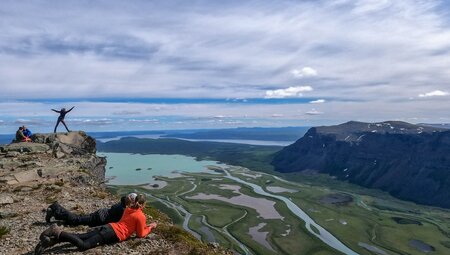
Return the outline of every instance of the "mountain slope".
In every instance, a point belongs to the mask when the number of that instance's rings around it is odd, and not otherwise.
[[[421,126],[400,122],[364,123],[354,121],[335,126],[311,128],[301,139],[277,153],[272,163],[276,171],[283,172],[295,172],[307,170],[314,170],[335,176],[339,179],[344,180],[367,187],[382,189],[399,198],[413,201],[419,203],[450,208],[450,145],[450,131],[433,127]]]
[[[49,226],[45,221],[44,217],[47,206],[54,201],[58,201],[70,210],[79,214],[86,214],[102,208],[107,208],[119,201],[119,197],[109,192],[104,184],[106,159],[96,156],[96,143],[94,139],[83,132],[70,132],[53,134],[36,134],[32,136],[34,143],[16,143],[0,146],[0,254],[33,254],[33,249],[39,241],[39,234]],[[211,244],[203,243],[181,228],[174,225],[168,216],[152,207],[148,206],[143,210],[147,216],[147,221],[158,221],[158,227],[148,236],[142,239],[133,237],[126,241],[110,245],[100,246],[83,252],[77,250],[72,246],[62,243],[48,249],[45,254],[190,254],[231,254],[231,252]],[[72,227],[62,226],[64,231],[83,233],[90,228],[84,226]]]

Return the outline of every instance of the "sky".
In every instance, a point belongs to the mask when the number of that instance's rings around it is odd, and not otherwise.
[[[398,0],[272,1],[171,1],[12,1],[4,0],[0,7],[0,133],[14,133],[20,125],[27,125],[32,131],[51,132],[58,116],[49,109],[76,107],[65,119],[71,129],[90,131],[144,130],[206,128],[304,126],[331,125],[353,120],[372,122],[388,120],[399,120],[415,123],[450,123],[450,5],[448,1]]]

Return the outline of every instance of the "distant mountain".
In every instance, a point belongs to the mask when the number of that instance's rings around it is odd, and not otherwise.
[[[428,123],[421,123],[417,125],[428,126],[440,128],[450,129],[450,123],[430,123],[432,124]]]
[[[422,125],[415,125],[403,122],[391,121],[376,123],[365,123],[352,121],[340,125],[316,127],[312,128],[300,139],[293,144],[284,148],[275,155],[272,164],[275,170],[281,172],[295,172],[307,170],[313,170],[323,173],[327,173],[338,178],[367,187],[382,189],[399,198],[413,201],[419,203],[450,208],[450,130]]]
[[[304,135],[309,128],[310,127],[285,127],[273,128],[252,127],[250,128],[243,128],[221,129],[198,130],[189,132],[189,131],[178,132],[174,131],[161,136],[164,137],[180,138],[189,139],[233,139],[254,140],[277,141],[295,141]]]

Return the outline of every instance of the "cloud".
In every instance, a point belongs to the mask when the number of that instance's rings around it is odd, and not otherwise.
[[[269,99],[272,98],[280,98],[295,97],[299,97],[303,96],[302,92],[308,92],[313,90],[314,89],[310,86],[299,86],[295,87],[291,87],[284,89],[271,90],[267,90],[266,93],[265,98]]]
[[[309,77],[317,76],[318,74],[316,70],[310,67],[304,67],[301,69],[295,69],[291,71],[294,77],[298,78]]]
[[[280,118],[285,116],[283,114],[279,114],[275,113],[276,114],[272,114],[271,117],[276,118]]]
[[[122,111],[118,111],[111,113],[114,115],[138,115],[142,113],[139,111],[130,111],[124,110]]]
[[[100,126],[111,125],[117,122],[112,119],[108,118],[104,118],[92,119],[91,118],[87,119],[83,119],[75,118],[76,119],[72,119],[66,120],[66,122],[69,126],[72,125],[94,126]]]
[[[324,99],[319,99],[311,101],[308,103],[315,104],[325,103],[327,101]]]
[[[449,92],[447,92],[439,90],[435,90],[427,93],[417,95],[420,97],[430,97],[441,96],[445,96],[449,95]]]
[[[139,117],[151,119],[161,116],[213,116],[219,114],[234,117],[244,113],[257,124],[296,124],[288,122],[290,108],[296,107],[302,113],[309,111],[309,103],[303,106],[291,102],[280,104],[280,100],[264,100],[268,105],[252,104],[255,99],[297,97],[306,92],[287,91],[286,88],[299,86],[298,78],[305,79],[314,90],[310,94],[314,99],[301,98],[308,102],[319,98],[334,99],[322,105],[321,111],[325,111],[328,123],[379,116],[381,109],[385,110],[383,116],[390,119],[415,116],[437,121],[448,115],[450,105],[434,100],[407,100],[412,94],[421,99],[440,98],[433,92],[435,84],[441,84],[440,92],[450,92],[450,29],[448,0],[413,0],[405,1],[382,0],[262,1],[146,1],[137,0],[132,6],[117,0],[89,2],[81,1],[75,5],[68,1],[60,1],[56,4],[43,1],[3,1],[0,6],[2,39],[0,43],[0,101],[47,98],[140,98],[144,97],[198,99],[237,98],[249,101],[238,105],[208,102],[201,106],[192,101],[157,103],[124,102],[120,104],[96,103],[88,104],[75,100],[76,108],[68,117],[101,118],[106,116],[116,120],[121,114],[133,117],[133,112],[140,112]],[[58,115],[50,115],[49,108],[62,106],[56,103],[50,105],[32,104],[23,108],[12,103],[0,108],[0,119],[5,120],[4,130],[18,118],[33,119],[45,115],[52,127]],[[286,114],[275,123],[270,117],[273,112]],[[110,128],[134,128],[123,125]],[[273,122],[265,122],[260,118],[269,118]],[[158,128],[162,126],[148,124]]]
[[[308,115],[321,115],[325,113],[318,111],[314,109],[311,110],[304,113]]]
[[[160,121],[157,119],[129,119],[128,122],[133,123],[157,123]]]

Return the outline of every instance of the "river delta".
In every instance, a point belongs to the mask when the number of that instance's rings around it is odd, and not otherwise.
[[[422,254],[427,251],[436,254],[448,254],[450,241],[448,235],[450,211],[446,210],[421,206],[395,199],[383,193],[370,192],[351,186],[326,186],[307,181],[292,182],[270,174],[257,172],[238,166],[231,166],[212,161],[196,161],[194,158],[180,155],[145,155],[121,153],[102,153],[108,160],[107,175],[111,177],[110,188],[116,192],[123,193],[132,190],[144,192],[150,196],[150,204],[166,213],[178,224],[198,238],[208,242],[216,242],[241,254]],[[137,167],[144,170],[136,171]]]

